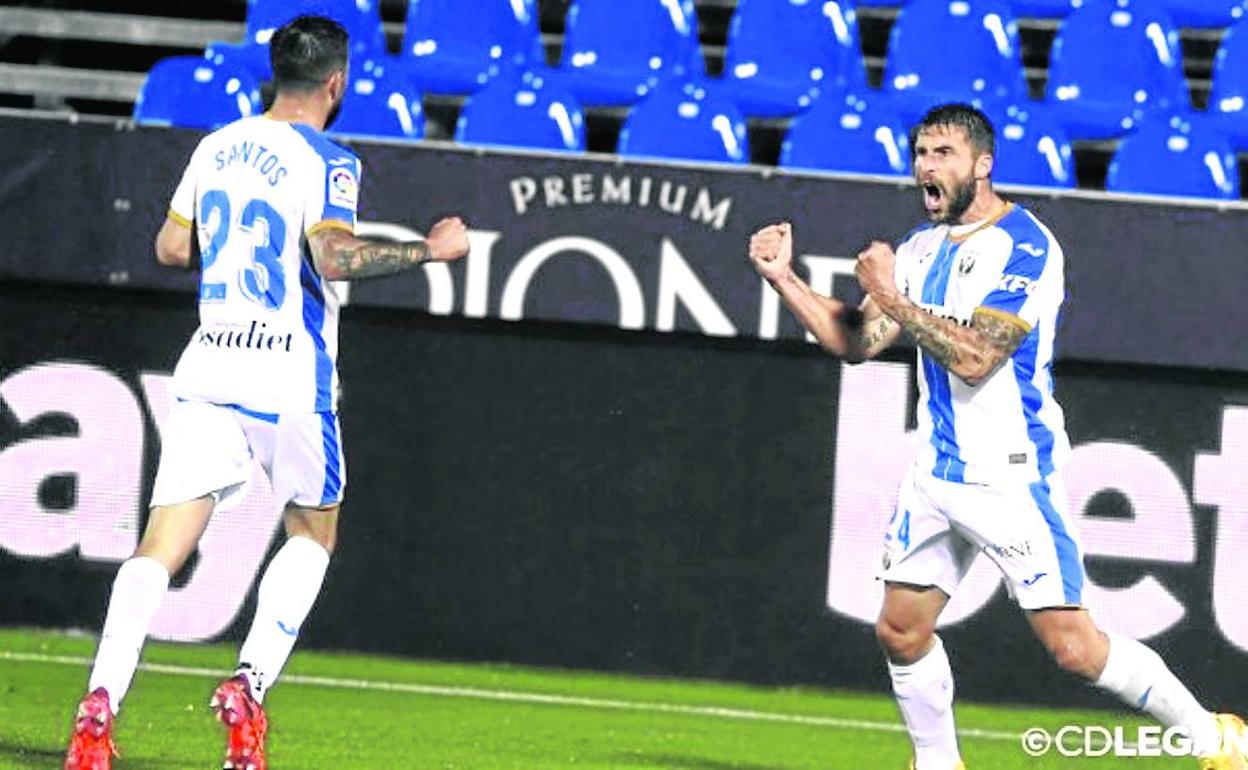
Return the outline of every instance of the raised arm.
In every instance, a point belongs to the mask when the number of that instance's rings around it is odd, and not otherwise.
[[[316,268],[321,275],[330,280],[356,280],[389,275],[407,270],[429,260],[448,261],[459,259],[468,253],[469,245],[466,226],[457,216],[439,220],[430,230],[427,239],[405,242],[396,242],[359,238],[343,229],[329,228],[318,230],[309,236],[309,243]]]
[[[948,371],[970,386],[975,386],[989,376],[1009,358],[1030,332],[1030,326],[1017,316],[994,308],[980,307],[973,312],[970,326],[965,326],[953,320],[936,316],[917,305],[898,290],[893,280],[895,257],[890,245],[880,242],[875,242],[858,255],[857,276],[863,289],[884,315],[894,320],[921,349]]]
[[[787,222],[763,228],[753,235],[750,242],[749,257],[755,268],[779,294],[787,306],[824,349],[853,363],[872,358],[892,344],[900,334],[900,326],[888,316],[868,297],[859,308],[853,308],[838,300],[817,293],[792,270],[792,226]]]

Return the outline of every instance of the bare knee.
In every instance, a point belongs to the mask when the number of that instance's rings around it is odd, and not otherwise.
[[[291,507],[286,509],[284,519],[286,534],[290,537],[299,536],[308,538],[319,544],[328,552],[332,554],[336,545],[338,505],[327,508],[316,509]]]
[[[195,550],[213,509],[213,498],[206,496],[179,504],[152,507],[143,535],[134,555],[151,558],[162,564],[171,575],[177,574]]]
[[[886,617],[880,617],[875,626],[877,640],[888,658],[894,664],[907,665],[915,662],[930,650],[933,642],[933,631],[927,627],[907,627],[891,621]]]
[[[176,575],[182,568],[188,560],[192,549],[184,548],[177,545],[162,541],[157,538],[144,537],[131,557],[146,557],[154,560],[163,565],[168,572],[170,576]]]

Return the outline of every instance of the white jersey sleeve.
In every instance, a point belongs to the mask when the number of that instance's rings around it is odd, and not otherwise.
[[[168,216],[183,226],[191,227],[195,218],[196,183],[203,145],[202,141],[196,147],[176,189],[171,200],[168,211]]]
[[[1031,327],[1035,327],[1042,317],[1051,312],[1055,314],[1062,298],[1061,269],[1063,258],[1059,244],[1032,219],[1028,218],[1020,226],[997,230],[994,235],[1007,241],[999,251],[1001,264],[983,272],[983,277],[991,282],[983,288],[983,299],[978,303],[980,307],[1014,315]]]
[[[304,225],[305,234],[310,236],[325,228],[336,228],[354,232],[357,216],[357,210],[361,173],[360,163],[356,157],[342,149],[330,146],[321,158],[323,171],[319,173],[320,179],[312,179],[307,188],[307,197],[304,203],[307,214]]]

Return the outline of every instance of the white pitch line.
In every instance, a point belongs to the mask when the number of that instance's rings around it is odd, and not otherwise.
[[[460,687],[288,674],[281,677],[282,683],[344,689],[389,692],[518,703],[582,707],[609,710],[662,713],[723,718],[748,721],[796,724],[843,729],[896,733],[905,732],[903,724],[720,707],[623,700],[466,687]],[[0,660],[19,662],[84,667],[91,666],[91,659],[77,656],[64,656],[4,651],[0,650]],[[228,674],[225,670],[152,663],[141,663],[139,669],[155,673],[216,679]],[[1019,742],[1020,734],[1008,732],[970,728],[957,731],[961,737],[999,741]]]

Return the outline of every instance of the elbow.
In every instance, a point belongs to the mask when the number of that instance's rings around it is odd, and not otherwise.
[[[975,365],[970,366],[956,366],[951,368],[950,372],[969,387],[977,387],[981,384],[989,377],[992,372],[992,368]]]
[[[318,258],[314,256],[312,261],[314,267],[319,275],[326,280],[335,281],[347,280],[348,276],[343,273],[339,266],[335,261]]]
[[[155,248],[155,253],[157,262],[162,265],[172,267],[188,267],[190,263],[190,258],[189,249],[181,250],[170,248],[158,241]]]

